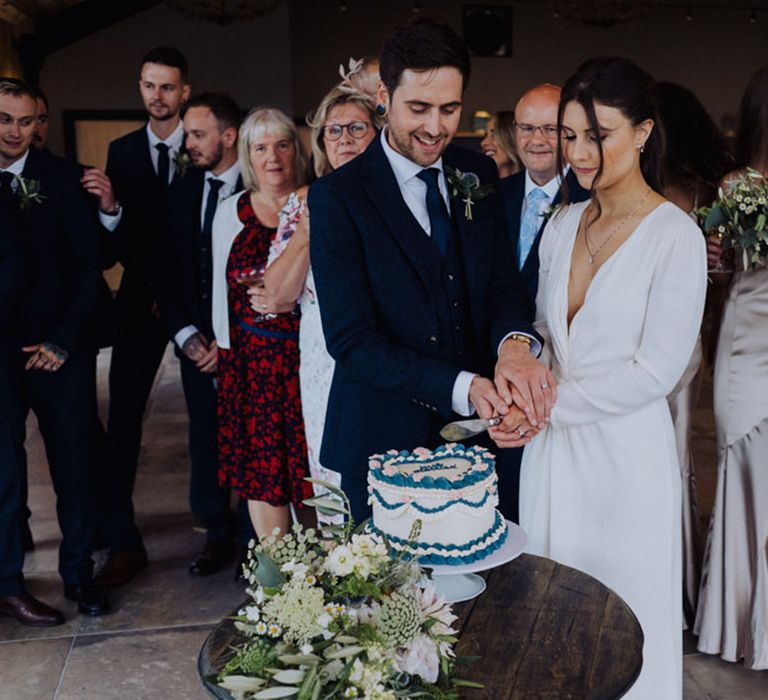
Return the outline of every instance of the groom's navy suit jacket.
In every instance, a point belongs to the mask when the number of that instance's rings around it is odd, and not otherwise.
[[[320,459],[324,466],[342,472],[342,485],[351,500],[356,521],[368,515],[366,478],[368,456],[393,448],[437,447],[440,426],[458,417],[452,410],[452,392],[459,370],[469,370],[492,378],[497,346],[507,333],[516,331],[532,333],[533,308],[516,268],[504,221],[504,211],[495,166],[489,158],[455,147],[449,147],[442,158],[445,165],[478,175],[482,183],[491,183],[494,192],[474,203],[471,222],[464,217],[464,204],[458,199],[450,199],[455,241],[459,251],[471,329],[465,334],[467,352],[458,360],[449,318],[442,256],[406,205],[380,140],[376,138],[363,155],[311,185],[308,202],[311,214],[311,257],[327,346],[336,363],[329,400]]]

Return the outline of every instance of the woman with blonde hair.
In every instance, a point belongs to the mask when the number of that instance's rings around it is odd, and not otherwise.
[[[506,178],[520,171],[520,167],[515,138],[515,120],[513,111],[499,111],[489,119],[485,137],[480,145],[484,154],[490,157],[496,162],[500,178]]]
[[[321,311],[308,258],[308,251],[304,241],[308,241],[309,227],[302,225],[301,230],[289,243],[284,254],[278,259],[273,267],[276,284],[268,280],[264,289],[254,290],[254,304],[265,304],[271,310],[300,296],[301,313],[300,338],[300,378],[302,407],[305,426],[310,470],[313,476],[336,483],[340,481],[338,473],[321,466],[320,451],[328,397],[335,364],[326,349],[321,320]],[[307,122],[312,128],[311,140],[315,173],[320,178],[349,162],[366,149],[375,136],[382,120],[376,113],[373,99],[352,87],[352,81],[349,77],[329,91],[313,114],[308,116]]]
[[[213,231],[213,326],[220,352],[219,359],[218,393],[220,482],[237,490],[239,495],[247,499],[250,516],[258,537],[287,530],[290,518],[289,504],[298,505],[312,493],[307,481],[307,459],[299,389],[299,367],[297,294],[290,300],[270,309],[263,303],[254,306],[250,292],[269,283],[274,271],[267,265],[281,254],[282,242],[293,237],[294,247],[308,247],[307,235],[296,231],[302,227],[298,218],[286,219],[284,211],[293,193],[306,182],[306,160],[293,121],[275,108],[256,108],[249,113],[239,131],[239,160],[246,189],[222,202],[215,216]]]

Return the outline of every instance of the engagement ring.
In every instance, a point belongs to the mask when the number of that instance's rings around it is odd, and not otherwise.
[[[543,389],[547,389],[549,386],[549,384],[548,383],[544,383],[539,386]]]

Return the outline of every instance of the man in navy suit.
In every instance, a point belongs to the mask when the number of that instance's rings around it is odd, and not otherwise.
[[[525,169],[500,181],[506,209],[509,239],[514,249],[516,265],[527,287],[530,297],[535,302],[538,286],[539,257],[538,248],[549,212],[562,201],[562,181],[557,172],[557,148],[558,140],[557,117],[561,89],[556,85],[544,84],[530,89],[518,101],[515,111],[515,131],[518,154]],[[500,467],[500,491],[509,507],[504,514],[514,521],[518,521],[519,478],[522,449],[502,449],[497,457]],[[580,186],[573,172],[569,169],[565,177],[568,199],[572,202],[584,201],[590,194]]]
[[[440,443],[439,430],[448,421],[476,413],[483,417],[516,411],[523,443],[545,422],[553,397],[550,373],[534,357],[541,345],[532,328],[532,306],[514,264],[504,225],[495,164],[489,158],[448,145],[458,128],[470,64],[467,48],[451,28],[424,17],[400,25],[385,41],[380,57],[379,112],[388,114],[388,126],[360,157],[316,182],[310,189],[311,257],[328,349],[336,361],[321,451],[322,463],[340,472],[356,521],[369,515],[366,480],[368,456],[392,448],[436,447]],[[473,190],[457,197],[450,194],[459,171],[473,174],[493,191],[484,195]],[[518,408],[511,406],[510,381],[523,396],[532,427]]]
[[[195,167],[175,181],[171,189],[165,260],[165,279],[161,302],[162,315],[181,364],[181,375],[189,417],[189,448],[191,461],[190,504],[192,512],[207,529],[206,545],[188,569],[194,575],[209,575],[217,572],[234,551],[234,518],[229,505],[229,489],[218,484],[217,407],[215,380],[218,351],[212,328],[211,288],[212,272],[211,236],[214,216],[220,201],[243,188],[238,161],[237,141],[242,112],[232,97],[219,93],[203,93],[189,99],[183,121],[188,152]]]
[[[89,169],[82,178],[85,189],[99,195],[103,224],[114,233],[118,259],[125,269],[115,301],[116,334],[114,339],[109,379],[110,399],[107,430],[108,462],[101,469],[100,499],[104,510],[101,534],[110,546],[110,555],[97,578],[102,584],[112,586],[125,583],[148,563],[141,535],[135,523],[132,496],[141,441],[143,416],[151,388],[168,342],[166,326],[161,320],[159,306],[163,233],[160,229],[166,220],[168,190],[179,169],[184,136],[180,112],[189,95],[186,58],[176,48],[160,47],[149,52],[142,60],[139,88],[149,116],[147,125],[112,142],[108,152],[106,175],[96,169]]]
[[[538,285],[538,247],[547,217],[547,212],[562,202],[562,181],[557,172],[557,148],[558,140],[557,117],[561,88],[555,85],[543,84],[530,89],[519,100],[515,109],[515,131],[518,154],[524,167],[520,172],[502,180],[501,185],[507,212],[507,225],[511,242],[515,250],[515,260],[534,302]],[[583,202],[590,194],[580,186],[573,172],[569,168],[565,176],[569,202]]]
[[[93,423],[96,396],[94,335],[100,278],[100,248],[96,223],[74,166],[50,154],[31,148],[36,110],[35,97],[30,87],[20,81],[3,80],[0,84],[0,166],[6,195],[10,186],[20,206],[17,221],[27,271],[19,303],[18,345],[13,362],[13,380],[18,390],[14,436],[18,441],[14,455],[21,455],[21,471],[16,475],[21,484],[25,467],[23,455],[24,425],[29,409],[35,413],[46,450],[52,480],[57,497],[57,509],[62,536],[58,568],[64,581],[66,597],[77,602],[82,614],[99,615],[109,611],[109,601],[93,583],[90,550],[94,529],[94,480]],[[15,616],[23,621],[23,612]]]

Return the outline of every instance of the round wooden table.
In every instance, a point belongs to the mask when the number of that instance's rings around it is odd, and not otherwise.
[[[488,588],[479,598],[453,606],[459,617],[460,638],[457,655],[482,657],[469,666],[462,676],[485,684],[482,690],[462,689],[461,697],[470,699],[515,700],[541,698],[605,700],[622,697],[638,677],[642,664],[643,634],[635,615],[618,595],[589,575],[545,558],[525,554],[508,563],[485,573]],[[231,653],[229,646],[236,635],[231,620],[225,619],[210,634],[200,652],[198,667],[202,679],[210,693],[221,700],[231,700],[231,694],[205,679],[217,673]]]

